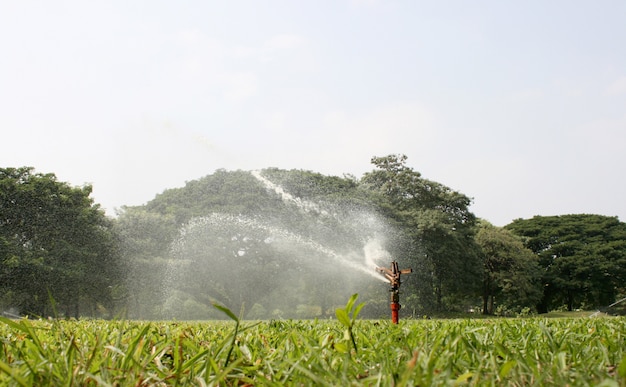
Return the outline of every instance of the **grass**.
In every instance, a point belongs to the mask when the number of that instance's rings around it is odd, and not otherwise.
[[[388,321],[356,320],[357,309],[351,318],[336,320],[282,320],[255,322],[238,321],[186,322],[155,322],[87,320],[1,320],[0,385],[5,386],[171,386],[252,386],[312,385],[345,386],[514,385],[626,386],[626,318],[564,318],[420,320],[406,320],[395,326]],[[344,308],[348,314],[355,303]]]

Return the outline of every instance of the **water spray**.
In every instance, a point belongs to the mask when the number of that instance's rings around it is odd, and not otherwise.
[[[399,318],[399,311],[401,307],[399,300],[399,290],[401,283],[400,278],[402,274],[409,274],[413,272],[411,268],[399,270],[397,261],[392,261],[390,268],[377,267],[376,270],[384,274],[390,283],[390,290],[391,296],[390,305],[392,317],[392,324],[398,324]]]

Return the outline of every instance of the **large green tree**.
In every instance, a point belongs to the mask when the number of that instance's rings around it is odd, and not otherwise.
[[[368,239],[383,227],[369,211],[366,191],[360,190],[357,180],[351,177],[334,177],[308,171],[269,169],[254,172],[219,170],[212,174],[187,183],[184,187],[164,191],[144,206],[124,208],[116,221],[117,230],[123,241],[123,254],[128,267],[127,296],[129,316],[148,318],[213,318],[221,316],[210,307],[210,301],[214,300],[256,317],[306,317],[326,315],[353,293],[358,291],[365,299],[370,288],[384,300],[385,292],[381,291],[382,283],[337,261],[352,254],[362,255]],[[359,279],[365,286],[354,285]]]
[[[419,293],[422,309],[441,309],[458,306],[462,298],[469,297],[480,285],[481,265],[477,247],[474,242],[475,215],[469,211],[470,198],[439,183],[422,178],[420,173],[407,166],[405,155],[390,155],[383,157],[373,157],[371,161],[377,169],[364,175],[361,181],[363,187],[376,193],[381,211],[398,226],[401,231],[403,239],[395,256],[403,257],[417,272],[406,281],[416,284],[414,290]]]
[[[493,314],[495,311],[494,307],[499,305],[507,310],[519,311],[522,307],[534,307],[541,298],[541,274],[538,262],[538,257],[529,249],[525,247],[521,238],[508,230],[494,226],[485,221],[480,221],[477,227],[476,240],[482,256],[484,269],[482,286],[483,314]]]
[[[626,223],[620,222],[617,217],[583,214],[556,216],[536,216],[530,219],[518,219],[505,227],[526,238],[526,245],[539,256],[540,264],[544,270],[543,281],[543,297],[538,307],[540,312],[546,312],[553,308],[564,306],[569,310],[583,306],[592,307],[607,306],[616,300],[616,295],[624,293],[626,277]]]
[[[21,312],[40,316],[58,313],[77,317],[84,314],[95,315],[104,308],[110,310],[112,306],[112,291],[118,286],[119,272],[117,243],[109,220],[90,197],[92,186],[74,187],[58,181],[54,174],[36,174],[32,168],[0,168],[0,285],[4,294],[2,301],[6,306],[15,307]],[[55,300],[58,311],[54,310],[50,300]]]

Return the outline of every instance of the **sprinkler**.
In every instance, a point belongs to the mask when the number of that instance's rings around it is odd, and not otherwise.
[[[376,270],[384,274],[390,283],[390,288],[391,298],[390,305],[392,316],[392,324],[398,324],[399,318],[399,311],[401,307],[399,300],[399,289],[401,282],[400,280],[401,274],[408,274],[413,272],[411,268],[399,270],[397,261],[392,261],[390,268],[377,267]]]

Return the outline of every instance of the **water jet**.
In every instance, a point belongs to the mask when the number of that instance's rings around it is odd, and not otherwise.
[[[170,245],[168,270],[163,287],[163,318],[194,319],[219,318],[207,305],[215,301],[234,310],[242,310],[244,318],[307,318],[331,316],[335,308],[350,294],[357,293],[375,298],[377,281],[387,281],[374,271],[378,264],[390,256],[385,247],[389,226],[379,215],[355,202],[325,201],[323,196],[294,195],[258,170],[248,175],[265,189],[268,199],[258,200],[265,204],[246,208],[243,212],[210,212],[203,216],[192,217],[178,229],[178,235]]]

